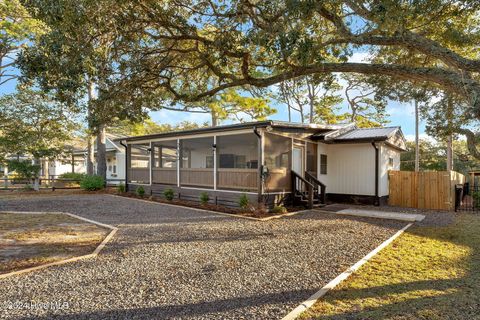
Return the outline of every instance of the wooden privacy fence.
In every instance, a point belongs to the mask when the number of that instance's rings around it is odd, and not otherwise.
[[[455,202],[455,184],[463,184],[465,181],[465,176],[455,171],[448,172],[448,171],[417,172],[407,171],[389,171],[389,205],[396,206],[418,208],[431,209],[454,210]]]

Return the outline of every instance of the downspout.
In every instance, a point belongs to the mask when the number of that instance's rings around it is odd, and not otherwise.
[[[120,144],[125,148],[125,191],[128,192],[128,167],[127,169],[128,163],[128,148],[126,144],[124,144],[122,140],[120,140]]]
[[[375,197],[374,204],[375,206],[379,206],[380,205],[379,200],[379,149],[377,145],[376,146],[375,141],[372,141],[371,143],[375,150]]]

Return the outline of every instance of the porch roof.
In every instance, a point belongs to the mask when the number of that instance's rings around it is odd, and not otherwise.
[[[211,133],[246,129],[263,128],[267,127],[289,129],[297,129],[302,131],[315,133],[319,131],[329,131],[336,130],[343,127],[345,125],[331,125],[307,124],[269,120],[263,121],[251,122],[218,126],[214,127],[206,127],[202,128],[178,131],[173,131],[155,134],[122,138],[114,140],[131,141],[144,140],[169,137],[192,135],[202,133]]]

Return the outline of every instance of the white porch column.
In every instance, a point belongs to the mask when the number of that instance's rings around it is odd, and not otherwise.
[[[214,143],[213,151],[214,173],[213,171],[214,176],[214,181],[213,179],[214,185],[214,191],[218,190],[217,189],[217,159],[216,154],[217,146],[216,148],[217,141],[217,137],[215,134],[213,137],[214,140],[213,145]]]
[[[177,187],[180,187],[180,172],[181,156],[180,143],[180,139],[177,139]]]
[[[149,145],[150,153],[149,170],[149,181],[150,187],[152,184],[153,166],[154,158],[154,150],[152,148],[152,141],[150,141]]]

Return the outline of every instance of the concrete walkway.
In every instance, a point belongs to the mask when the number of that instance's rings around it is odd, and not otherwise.
[[[425,217],[424,215],[418,214],[404,213],[372,210],[352,209],[346,209],[336,212],[336,214],[353,216],[374,218],[396,220],[402,221],[413,222],[422,221]]]

